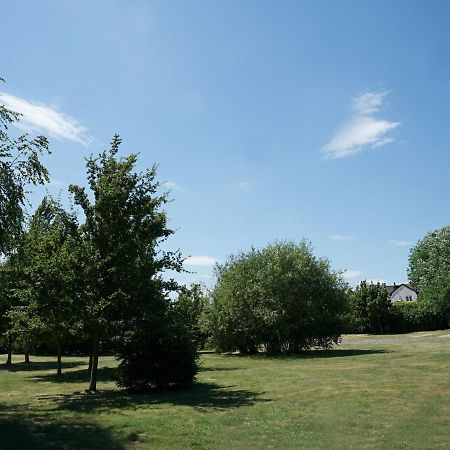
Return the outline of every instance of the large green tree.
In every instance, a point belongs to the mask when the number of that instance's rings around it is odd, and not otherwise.
[[[383,334],[391,317],[392,305],[388,297],[387,291],[383,285],[379,283],[375,284],[370,282],[362,281],[353,292],[351,296],[351,304],[352,310],[355,320],[355,324],[358,331]]]
[[[450,226],[448,226],[429,233],[411,249],[409,260],[409,277],[412,283],[418,291],[419,295],[419,301],[424,303],[426,307],[441,323],[442,327],[448,326],[450,318]]]
[[[12,363],[13,337],[13,326],[10,314],[13,307],[17,303],[14,289],[17,278],[17,269],[10,257],[0,263],[0,342],[7,352],[7,358],[6,365],[10,365]]]
[[[204,348],[209,337],[210,333],[205,325],[209,311],[209,299],[204,287],[201,284],[195,283],[190,286],[182,289],[178,297],[172,304],[172,309],[175,320],[190,332],[196,345],[200,349]]]
[[[255,249],[229,258],[224,264],[217,266],[217,282],[212,293],[212,307],[210,317],[210,328],[214,343],[219,350],[228,351],[238,350],[244,353],[253,353],[264,347],[269,352],[295,352],[312,347],[328,347],[339,341],[341,329],[341,316],[344,306],[346,286],[339,274],[332,271],[328,259],[315,257],[308,243],[277,242],[259,250]]]
[[[27,324],[35,329],[39,329],[46,342],[54,344],[57,350],[57,372],[60,376],[62,370],[61,357],[64,343],[80,329],[81,317],[80,318],[81,276],[80,239],[77,220],[75,214],[65,211],[59,202],[46,195],[31,219],[28,231],[24,235],[17,255],[21,262],[22,268],[22,281],[18,292],[21,298],[20,307],[16,308],[16,322]]]
[[[142,173],[136,172],[137,155],[133,154],[126,157],[118,157],[120,138],[116,135],[113,140],[109,151],[102,152],[98,157],[90,157],[87,161],[87,175],[91,198],[84,187],[71,185],[69,189],[74,195],[75,203],[81,207],[86,218],[81,230],[83,240],[84,284],[84,321],[92,341],[92,362],[89,391],[96,391],[98,359],[100,344],[103,339],[115,340],[117,346],[134,347],[133,338],[139,334],[137,330],[141,324],[157,325],[166,312],[169,300],[166,294],[177,286],[172,280],[165,280],[162,275],[165,270],[182,271],[182,259],[178,252],[163,252],[159,245],[174,232],[167,227],[167,219],[162,207],[168,200],[166,195],[158,193],[159,184],[156,180],[156,166]]]
[[[0,97],[0,253],[7,253],[15,249],[22,232],[26,191],[26,185],[31,184],[42,184],[49,181],[47,169],[41,164],[39,157],[50,150],[47,138],[41,135],[31,139],[27,134],[16,136],[11,135],[9,128],[20,120],[20,114],[10,110],[1,104],[1,95]]]

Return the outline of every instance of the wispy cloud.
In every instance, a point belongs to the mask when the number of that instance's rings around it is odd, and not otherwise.
[[[355,238],[351,235],[347,235],[333,234],[334,235],[330,235],[326,236],[328,240],[335,241],[347,241]]]
[[[175,182],[171,181],[167,181],[161,184],[163,185],[163,186],[171,190],[181,192],[185,192],[185,189],[180,186]]]
[[[84,126],[80,125],[76,119],[57,110],[48,106],[38,103],[26,100],[3,92],[0,95],[0,103],[12,110],[21,114],[20,120],[17,124],[18,127],[26,131],[48,134],[54,137],[65,139],[87,145],[93,140],[87,134],[87,130]]]
[[[184,262],[185,265],[194,266],[213,266],[219,261],[215,258],[210,256],[192,256],[185,259]]]
[[[343,158],[348,157],[369,147],[376,148],[395,141],[393,137],[389,136],[389,133],[400,125],[400,122],[394,122],[376,117],[384,104],[389,91],[374,91],[361,94],[353,98],[352,103],[353,114],[348,122],[336,132],[329,142],[321,149],[325,159]]]
[[[393,245],[399,247],[409,247],[411,244],[411,242],[404,240],[390,240],[387,242],[391,245]]]
[[[254,184],[254,182],[250,181],[243,181],[245,182],[240,182],[237,187],[238,187],[239,190],[244,191],[249,191],[250,189]]]
[[[341,275],[345,278],[348,279],[355,278],[362,274],[362,271],[356,270],[347,270]]]

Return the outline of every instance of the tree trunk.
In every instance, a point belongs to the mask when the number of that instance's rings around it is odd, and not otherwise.
[[[11,340],[8,340],[7,349],[7,358],[6,365],[9,366],[12,364],[12,345]]]
[[[29,363],[30,363],[29,351],[27,350],[26,349],[24,356],[24,362],[28,364]]]
[[[61,360],[62,350],[62,346],[60,342],[58,342],[57,349],[57,374],[58,376],[62,375],[62,365]]]
[[[93,358],[94,346],[92,342],[90,349],[89,360],[88,368],[88,372],[89,374],[91,373],[92,367]]]
[[[99,345],[99,334],[97,331],[94,336],[93,343],[92,359],[92,363],[90,381],[88,392],[96,392],[97,372],[98,365]]]
[[[380,321],[380,317],[377,317],[379,327],[380,333],[380,334],[384,334],[384,331],[381,320]]]

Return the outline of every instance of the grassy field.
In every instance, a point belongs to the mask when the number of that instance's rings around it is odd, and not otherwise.
[[[396,449],[450,449],[450,330],[438,332],[380,336],[347,336],[336,350],[311,352],[299,357],[246,357],[205,354],[202,358],[202,368],[196,385],[184,391],[131,396],[118,391],[113,382],[115,361],[111,358],[102,358],[98,396],[89,396],[83,393],[87,385],[87,361],[83,358],[66,358],[62,380],[54,376],[55,368],[53,358],[33,357],[32,364],[26,365],[17,358],[12,369],[6,370],[3,364],[0,370],[0,449],[123,449],[134,448],[151,449],[349,449],[353,448]]]

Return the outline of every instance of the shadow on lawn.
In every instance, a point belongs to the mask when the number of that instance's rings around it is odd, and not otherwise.
[[[88,383],[90,376],[87,369],[87,364],[83,369],[73,370],[65,372],[63,367],[63,372],[61,376],[59,376],[55,373],[42,374],[38,374],[33,377],[38,381],[42,381],[60,383],[81,383],[85,382]],[[103,367],[98,368],[97,377],[98,382],[114,381],[117,370],[116,368]]]
[[[366,355],[381,354],[390,353],[390,350],[380,349],[339,349],[323,350],[317,349],[319,350],[307,350],[294,354],[270,354],[262,352],[257,354],[248,355],[236,354],[228,354],[223,356],[232,357],[258,358],[273,359],[292,359],[329,358],[348,357]]]
[[[39,399],[54,402],[57,410],[66,410],[84,413],[89,413],[101,410],[122,409],[136,409],[142,407],[156,406],[163,404],[189,406],[201,411],[220,410],[254,405],[255,403],[271,401],[260,397],[260,393],[247,390],[231,390],[232,386],[222,386],[210,383],[197,383],[188,388],[166,391],[156,391],[145,394],[130,394],[122,391],[101,391],[93,395],[81,393],[51,396],[43,395]]]
[[[5,370],[12,372],[33,371],[42,371],[55,370],[56,372],[57,366],[57,362],[56,361],[34,362],[27,363],[23,362],[15,362],[8,366],[5,364],[0,364],[0,369]],[[62,361],[62,370],[77,367],[86,364],[82,362],[69,361]]]
[[[62,449],[77,450],[86,450],[94,448],[113,450],[121,450],[125,448],[122,440],[115,436],[112,428],[102,428],[93,423],[80,420],[66,419],[58,421],[52,416],[47,417],[41,413],[37,414],[32,412],[19,412],[16,408],[8,410],[2,405],[0,412],[0,448],[11,450],[58,450]]]

